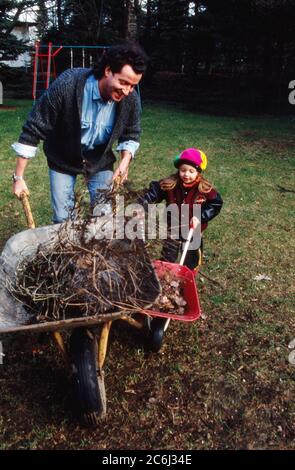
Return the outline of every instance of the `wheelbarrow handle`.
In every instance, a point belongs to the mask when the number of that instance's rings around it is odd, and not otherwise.
[[[186,256],[189,246],[190,243],[193,235],[194,230],[193,226],[189,231],[187,240],[186,241],[182,255],[179,263],[182,267],[183,266]]]
[[[30,205],[28,196],[26,192],[22,192],[19,197],[20,201],[21,200],[24,212],[26,217],[28,228],[35,228],[35,224],[32,213]]]
[[[122,175],[119,174],[113,181],[113,189],[114,191],[118,191],[119,188],[121,184],[122,180]]]

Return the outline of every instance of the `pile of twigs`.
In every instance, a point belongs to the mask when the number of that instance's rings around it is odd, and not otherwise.
[[[15,281],[9,285],[10,293],[19,301],[33,314],[36,321],[56,320],[81,316],[93,316],[108,312],[121,311],[138,311],[154,301],[159,291],[159,285],[149,257],[145,250],[142,240],[127,240],[107,239],[97,240],[93,238],[87,241],[85,234],[88,228],[88,222],[84,221],[80,223],[75,222],[62,225],[56,242],[49,247],[40,246],[33,259],[27,259],[18,266]],[[69,236],[69,228],[75,230],[75,238]]]
[[[56,243],[49,251],[41,247],[34,258],[23,263],[18,267],[16,281],[10,289],[11,293],[29,309],[36,316],[36,320],[41,321],[79,316],[91,316],[120,309],[130,311],[138,310],[149,303],[149,297],[154,295],[154,290],[158,288],[150,261],[144,251],[142,242],[135,240],[131,242],[112,240],[105,240],[93,241],[83,245],[77,244],[68,240]]]

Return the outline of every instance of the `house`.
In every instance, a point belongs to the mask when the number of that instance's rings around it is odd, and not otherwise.
[[[36,39],[36,23],[27,21],[18,21],[14,27],[11,34],[13,34],[19,39],[25,41],[27,45],[33,46]],[[29,51],[26,51],[18,56],[16,60],[5,60],[0,62],[10,67],[21,67],[28,68],[31,64],[31,56]]]

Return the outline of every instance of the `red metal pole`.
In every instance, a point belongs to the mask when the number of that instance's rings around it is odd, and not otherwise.
[[[35,44],[34,66],[33,75],[33,88],[32,93],[34,101],[36,100],[36,96],[37,82],[38,69],[39,53],[40,41],[36,41]]]
[[[52,57],[54,57],[59,53],[62,48],[63,50],[63,46],[60,46],[52,55]]]
[[[57,50],[52,53],[52,57],[53,73],[54,78],[55,80],[57,76],[56,69],[55,58],[58,53],[63,49],[63,46],[60,46]]]

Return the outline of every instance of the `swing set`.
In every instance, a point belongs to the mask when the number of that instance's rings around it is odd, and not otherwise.
[[[55,80],[58,74],[67,68],[80,67],[92,67],[95,60],[99,52],[103,53],[108,46],[93,46],[71,45],[55,45],[50,42],[46,45],[41,45],[40,41],[36,41],[33,57],[33,80],[32,95],[34,102],[38,99],[45,90],[49,87],[51,80]],[[56,59],[59,54],[59,57],[63,51],[65,54],[62,58],[62,70],[58,70]]]

